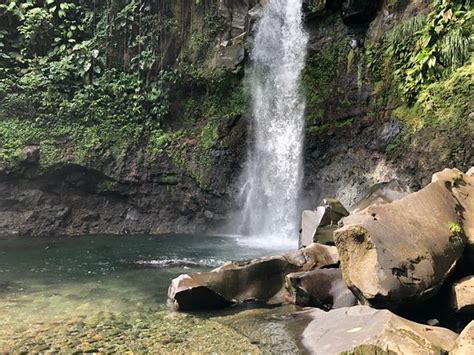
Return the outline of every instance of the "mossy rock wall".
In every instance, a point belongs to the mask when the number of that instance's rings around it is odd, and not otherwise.
[[[472,147],[474,131],[471,121],[473,107],[472,50],[468,33],[472,33],[472,10],[461,1],[431,2],[406,1],[402,2],[382,1],[375,19],[365,23],[345,23],[341,17],[341,9],[327,9],[318,16],[309,16],[308,23],[311,38],[306,70],[303,76],[303,85],[307,100],[305,170],[306,206],[314,207],[322,197],[338,197],[346,205],[351,205],[374,183],[396,179],[416,190],[429,182],[432,173],[446,167],[456,167],[465,171],[474,164]],[[440,64],[443,57],[443,48],[452,41],[453,51],[466,52],[457,56],[462,60],[448,68]],[[410,75],[420,67],[423,80],[415,83]],[[431,59],[433,67],[420,66],[419,58],[427,54],[426,62]],[[442,24],[443,32],[438,35],[430,26],[437,21]],[[429,50],[423,50],[423,40]],[[457,43],[466,42],[466,48]]]

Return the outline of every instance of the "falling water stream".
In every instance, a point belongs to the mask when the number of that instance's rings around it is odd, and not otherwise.
[[[299,89],[301,71],[304,67],[308,35],[303,29],[302,18],[302,0],[269,0],[265,5],[258,23],[251,58],[251,67],[247,75],[247,80],[252,96],[252,122],[251,131],[252,135],[246,167],[242,177],[240,223],[242,227],[241,234],[254,236],[256,240],[268,242],[270,237],[273,243],[286,243],[297,235],[298,205],[303,173],[302,160],[304,117],[304,100]]]

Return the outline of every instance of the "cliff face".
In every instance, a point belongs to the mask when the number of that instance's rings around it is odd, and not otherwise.
[[[214,232],[225,223],[226,213],[234,208],[235,185],[245,158],[248,99],[242,80],[247,54],[252,42],[252,24],[258,13],[258,1],[181,1],[164,2],[150,10],[173,19],[174,31],[164,31],[159,38],[160,63],[152,70],[155,74],[162,68],[176,68],[176,83],[169,95],[169,109],[159,127],[138,135],[132,134],[129,125],[123,127],[117,123],[106,133],[98,123],[98,135],[112,135],[113,139],[101,140],[90,149],[90,139],[77,139],[65,134],[49,135],[40,128],[30,138],[4,142],[15,149],[16,159],[0,158],[0,235],[34,235],[109,233]],[[336,196],[348,205],[365,193],[371,184],[396,178],[415,189],[426,183],[423,178],[445,166],[455,166],[462,170],[474,164],[472,150],[472,63],[462,64],[448,74],[427,80],[414,98],[403,99],[399,90],[400,72],[411,69],[402,67],[399,53],[391,53],[386,35],[416,16],[434,12],[430,1],[311,1],[305,2],[307,28],[311,36],[310,48],[303,80],[304,91],[307,97],[305,167],[306,205],[314,206],[321,197]],[[122,46],[111,51],[108,61],[126,61],[135,54]]]
[[[122,90],[112,86],[111,92],[100,92],[94,103],[87,92],[84,110],[77,119],[67,114],[64,121],[51,124],[34,117],[41,110],[27,105],[27,91],[11,86],[5,89],[0,84],[0,102],[4,108],[0,113],[0,213],[0,235],[43,236],[65,234],[198,232],[211,229],[222,221],[229,202],[230,187],[236,175],[245,150],[245,126],[240,118],[246,107],[246,97],[241,85],[242,63],[245,58],[244,38],[252,21],[248,11],[256,5],[256,1],[173,1],[144,1],[148,8],[107,8],[105,3],[99,2],[100,11],[111,20],[102,66],[125,71],[131,70],[134,58],[139,58],[139,47],[131,45],[129,38],[140,35],[139,20],[153,42],[154,56],[159,59],[145,75],[158,81],[158,90],[167,92],[154,99],[168,101],[166,114],[160,116],[160,122],[146,120],[141,122],[132,116],[121,119],[113,117],[134,104],[132,95],[142,84]],[[23,27],[7,14],[9,35],[14,39],[13,27]],[[113,108],[118,94],[128,97],[124,107]],[[112,117],[91,117],[98,111],[111,109]],[[125,15],[132,20],[125,29],[116,25]],[[9,109],[10,102],[16,103],[18,96],[22,101],[20,107]],[[101,100],[106,102],[107,94],[112,97],[109,107],[102,108]],[[31,112],[33,117],[22,117],[24,112]],[[121,85],[115,77],[110,84]],[[147,17],[153,26],[145,26]],[[88,112],[88,106],[99,106]]]
[[[376,7],[371,6],[378,2],[348,1],[331,8],[329,0],[322,9],[308,17],[308,26],[312,39],[307,68],[304,79],[308,100],[306,148],[306,189],[310,195],[310,205],[323,196],[336,196],[348,206],[367,191],[368,185],[397,178],[405,185],[415,190],[427,184],[432,173],[446,166],[457,167],[466,172],[474,162],[472,146],[474,134],[472,122],[473,99],[472,64],[469,60],[470,52],[465,57],[465,65],[443,74],[441,68],[433,69],[438,72],[411,91],[412,78],[407,73],[418,68],[413,63],[425,53],[421,47],[425,45],[435,47],[437,41],[442,41],[442,34],[437,39],[427,24],[449,10],[431,1],[379,1]],[[462,25],[469,31],[472,27],[472,19]],[[408,96],[418,89],[414,97]]]

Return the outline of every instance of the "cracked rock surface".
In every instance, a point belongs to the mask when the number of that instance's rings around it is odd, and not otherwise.
[[[362,303],[379,308],[395,309],[414,301],[421,301],[435,294],[452,271],[461,257],[466,243],[466,237],[470,237],[471,230],[463,230],[463,225],[468,225],[473,217],[471,213],[464,213],[472,199],[467,199],[468,195],[474,196],[474,179],[455,169],[446,169],[433,176],[433,182],[421,190],[389,204],[370,207],[360,214],[355,214],[343,219],[344,226],[335,232],[335,242],[340,255],[344,281]]]

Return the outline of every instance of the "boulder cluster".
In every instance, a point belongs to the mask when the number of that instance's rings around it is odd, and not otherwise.
[[[182,275],[173,280],[168,293],[169,301],[174,309],[184,311],[224,307],[249,302],[272,304],[293,304],[304,307],[298,314],[309,321],[301,336],[302,344],[309,352],[317,354],[360,353],[433,354],[443,353],[462,354],[474,354],[474,204],[474,167],[464,174],[456,169],[446,169],[433,175],[431,183],[419,191],[411,193],[392,183],[374,185],[363,200],[348,209],[335,199],[326,199],[313,211],[303,211],[299,250],[285,255],[261,258],[246,262],[230,262],[210,272]]]

